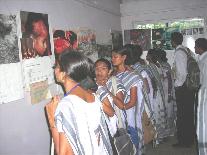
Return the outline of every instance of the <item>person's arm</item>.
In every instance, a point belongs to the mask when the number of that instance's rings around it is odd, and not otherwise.
[[[130,99],[128,103],[126,105],[125,103],[125,108],[126,110],[131,108],[135,106],[137,103],[137,87],[135,86],[131,88],[130,91]]]
[[[60,153],[66,152],[69,152],[71,147],[69,143],[67,147],[64,146],[65,145],[64,141],[64,138],[65,138],[66,139],[65,135],[63,133],[59,133],[55,124],[55,112],[58,104],[60,100],[58,96],[54,96],[56,97],[53,97],[51,101],[46,105],[46,112],[48,120],[49,125],[49,129],[50,129],[53,140],[54,141],[55,151],[57,155],[64,155]],[[63,139],[63,135],[64,137]],[[63,144],[64,144],[63,146],[62,145]]]
[[[109,91],[109,93],[112,98],[114,103],[118,108],[123,110],[124,108],[125,110],[124,97],[124,96],[122,92],[121,91],[116,94],[116,96],[114,95]]]
[[[113,117],[115,112],[114,111],[114,110],[111,105],[109,100],[108,97],[106,97],[102,100],[103,106],[103,110],[109,117]]]
[[[71,146],[67,140],[64,133],[59,133],[60,143],[60,147],[59,145],[60,149],[59,154],[57,155],[74,155],[73,151]]]

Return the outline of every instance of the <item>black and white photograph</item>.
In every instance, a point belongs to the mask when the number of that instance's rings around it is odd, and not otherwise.
[[[0,14],[0,64],[6,64],[15,63],[20,61],[19,56],[18,41],[17,37],[17,33],[16,16],[14,15],[8,15]]]

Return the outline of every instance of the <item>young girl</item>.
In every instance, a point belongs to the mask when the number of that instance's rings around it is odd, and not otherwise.
[[[125,108],[127,116],[128,127],[128,131],[131,137],[133,142],[135,145],[137,149],[137,154],[141,155],[143,152],[144,145],[143,144],[143,133],[141,121],[141,117],[144,109],[144,106],[142,100],[142,91],[141,91],[143,83],[139,77],[134,72],[129,70],[129,67],[126,66],[125,62],[127,55],[128,51],[127,53],[126,47],[121,49],[112,51],[112,62],[115,67],[116,67],[116,71],[114,73],[122,82],[124,84],[127,94],[125,100]]]
[[[104,155],[111,155],[112,153],[111,145],[109,141],[108,134],[104,119],[103,120],[101,107],[102,105],[100,101],[96,95],[82,88],[80,84],[83,80],[91,79],[92,73],[91,65],[88,58],[76,51],[64,51],[60,56],[57,62],[55,69],[55,76],[58,82],[62,84],[66,92],[63,99],[60,100],[59,97],[55,96],[50,103],[46,105],[46,110],[51,133],[54,141],[56,153],[59,155],[87,155],[85,154],[95,155],[99,154]],[[113,109],[109,108],[105,110],[113,115]]]
[[[122,109],[124,109],[125,104],[124,103],[124,98],[126,94],[126,91],[122,83],[117,77],[113,76],[111,78],[112,67],[111,69],[111,64],[107,59],[101,58],[102,59],[98,59],[95,63],[95,67],[96,81],[98,85],[98,88],[97,93],[99,94],[100,98],[101,101],[105,103],[106,102],[108,102],[114,108],[116,116],[119,117],[120,117],[119,114],[121,115],[121,118],[118,118],[119,121],[117,122],[119,128],[122,128],[121,124],[122,124],[125,122]],[[114,92],[114,87],[118,88],[115,90],[117,92]],[[116,83],[111,82],[114,80],[116,80]],[[115,79],[113,79],[114,77]]]

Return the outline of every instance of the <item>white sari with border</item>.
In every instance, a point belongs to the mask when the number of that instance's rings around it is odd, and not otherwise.
[[[63,98],[58,105],[55,115],[56,126],[59,132],[64,132],[65,135],[72,148],[75,155],[99,155],[97,154],[106,155],[111,155],[112,153],[111,145],[110,143],[106,126],[102,112],[101,107],[102,104],[94,93],[95,101],[91,103],[87,103],[76,95],[69,95]]]

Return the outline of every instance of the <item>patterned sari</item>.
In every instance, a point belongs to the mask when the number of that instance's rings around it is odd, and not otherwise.
[[[165,103],[167,114],[167,123],[166,136],[170,136],[174,135],[176,128],[175,123],[176,119],[177,105],[176,107],[175,93],[173,77],[171,68],[169,64],[164,62],[160,63],[160,64],[163,70],[164,76],[163,83],[163,87],[165,95]]]
[[[121,80],[124,85],[125,88],[127,93],[125,100],[125,104],[126,103],[130,100],[130,89],[133,87],[137,87],[137,101],[136,106],[133,107],[127,110],[126,110],[128,126],[128,131],[131,136],[132,140],[135,145],[137,149],[137,154],[140,155],[143,153],[144,149],[143,131],[141,122],[142,116],[144,109],[143,96],[142,92],[143,82],[134,72],[130,71],[127,71],[119,73],[116,76]]]
[[[159,68],[154,64],[153,63],[149,63],[148,68],[148,70],[150,73],[155,79],[156,84],[158,89],[157,90],[156,94],[154,98],[154,109],[156,124],[156,128],[158,133],[157,138],[161,140],[162,140],[162,138],[166,137],[167,119],[167,114],[165,102],[165,96],[162,81],[162,70]]]
[[[95,101],[92,103],[88,103],[83,100],[75,95],[68,95],[61,100],[56,110],[55,115],[56,126],[59,132],[63,132],[71,146],[75,155],[98,155],[96,154],[110,155],[112,154],[112,150],[108,135],[107,129],[104,118],[101,108],[101,103],[99,99],[95,95]]]

